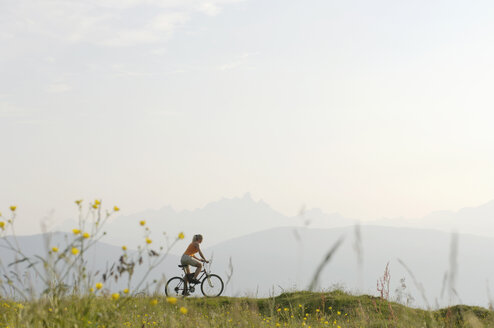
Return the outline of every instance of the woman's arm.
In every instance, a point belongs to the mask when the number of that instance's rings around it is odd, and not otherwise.
[[[193,255],[191,256],[194,258],[199,261],[209,263],[209,261],[207,261],[202,253],[202,252],[199,251],[200,255],[201,255],[202,259],[199,258]]]
[[[208,262],[200,249],[199,252],[199,253],[202,258],[204,262],[209,263],[209,260]]]
[[[202,260],[198,258],[196,258],[197,260],[202,261],[208,263],[209,263],[206,259],[204,255],[200,249],[199,243],[197,243],[197,246],[196,244],[198,252],[202,258]]]

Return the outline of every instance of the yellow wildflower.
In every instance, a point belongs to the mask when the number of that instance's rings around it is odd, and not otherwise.
[[[117,212],[121,209],[117,206],[114,206],[113,210],[116,212]]]
[[[146,237],[146,242],[147,244],[151,244],[152,242],[152,240],[150,238]]]
[[[129,292],[129,288],[128,290],[127,288],[122,291],[126,294],[130,293]]]
[[[179,239],[184,239],[185,237],[183,232],[180,232],[178,236]]]
[[[96,205],[100,205],[102,203],[100,201],[96,199],[94,202]]]
[[[15,211],[17,207],[15,206],[10,206],[10,209],[13,213]]]
[[[173,305],[177,303],[177,298],[173,297],[167,297],[166,300],[168,303]]]
[[[112,294],[112,299],[114,300],[118,300],[120,296],[120,294],[119,293],[116,293]]]
[[[92,206],[95,210],[96,208],[97,210],[98,206],[97,204],[93,204]]]
[[[76,235],[78,235],[81,231],[78,229],[73,229],[72,232]]]
[[[122,245],[122,250],[126,251],[127,249],[128,248],[124,245],[123,247]]]
[[[150,302],[151,305],[157,305],[158,304],[158,300],[156,299],[152,299]]]
[[[94,288],[92,287],[90,288],[89,289],[89,290],[91,293],[94,292]]]
[[[78,205],[80,205],[82,203],[82,199],[78,200],[77,200],[74,202]]]
[[[4,221],[0,221],[0,228],[3,229],[4,229],[5,225],[5,222]]]
[[[90,236],[90,234],[86,232],[83,234],[83,238],[88,239]]]
[[[144,226],[146,223],[146,221],[144,220],[142,220],[139,222],[141,226]]]
[[[58,250],[58,247],[52,247],[52,251],[55,253],[58,252],[59,248]]]
[[[187,308],[183,307],[181,307],[180,310],[181,313],[185,315],[185,314],[189,313],[188,312]]]
[[[72,248],[71,251],[71,252],[73,255],[77,255],[79,252],[80,251],[76,248]]]
[[[100,290],[103,286],[104,285],[100,282],[98,282],[98,284],[97,282],[95,286],[96,288],[96,289]]]

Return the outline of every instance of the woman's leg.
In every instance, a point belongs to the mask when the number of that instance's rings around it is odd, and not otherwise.
[[[187,283],[189,282],[190,272],[189,266],[188,264],[185,268],[185,273],[186,273],[184,278],[185,284],[185,289],[187,289]]]
[[[202,265],[200,261],[196,260],[196,259],[189,256],[185,256],[184,254],[182,262],[183,264],[187,264],[187,273],[190,273],[189,268],[188,266],[193,266],[197,268],[194,274],[188,279],[190,283],[191,282],[198,283],[197,279],[196,279],[202,269]]]
[[[200,273],[202,269],[202,265],[199,261],[196,269],[196,270],[194,274],[194,279],[198,279],[197,278]]]

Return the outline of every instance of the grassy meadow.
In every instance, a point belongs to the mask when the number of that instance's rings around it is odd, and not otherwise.
[[[134,296],[114,298],[110,295],[106,296],[71,297],[54,300],[48,299],[22,303],[2,300],[0,310],[0,327],[154,327],[382,327],[494,327],[494,312],[479,307],[459,306],[433,311],[410,308],[400,304],[389,302],[380,298],[365,295],[353,296],[341,291],[335,291],[326,293],[302,292],[286,293],[276,297],[263,299],[222,297],[216,298],[189,298],[183,299],[159,297],[142,297]]]

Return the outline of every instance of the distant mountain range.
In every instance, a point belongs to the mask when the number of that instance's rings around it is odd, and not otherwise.
[[[461,209],[457,212],[449,211],[442,211],[434,212],[420,219],[385,219],[373,221],[372,224],[390,226],[417,227],[431,229],[436,229],[449,232],[454,231],[471,234],[494,237],[494,200],[477,207],[469,207]]]
[[[151,239],[160,241],[164,238],[163,233],[172,241],[180,232],[184,232],[188,239],[198,233],[203,234],[207,244],[211,245],[247,234],[276,227],[291,226],[301,226],[308,225],[316,228],[326,228],[352,225],[355,221],[341,217],[339,214],[326,214],[317,209],[309,210],[298,216],[288,217],[272,209],[269,205],[262,201],[254,201],[248,193],[240,198],[224,199],[210,203],[202,208],[191,211],[182,211],[178,212],[169,206],[156,210],[149,210],[126,216],[118,216],[107,225],[107,231],[112,231],[104,241],[114,245],[126,245],[134,248],[143,243],[144,238],[138,222],[144,219],[151,230]],[[61,231],[71,231],[77,224],[73,221],[68,220],[55,229]]]
[[[346,218],[337,213],[328,214],[319,209],[308,209],[295,216],[286,216],[276,211],[263,201],[254,201],[248,193],[242,197],[220,200],[209,204],[202,208],[191,211],[176,211],[169,206],[156,210],[149,210],[126,216],[115,217],[107,226],[107,231],[112,231],[104,241],[117,246],[126,245],[134,248],[143,243],[144,238],[138,222],[145,219],[151,230],[151,239],[156,240],[164,240],[163,232],[172,241],[180,232],[184,232],[188,239],[198,232],[204,235],[206,244],[211,245],[248,234],[277,227],[307,227],[315,229],[326,229],[338,227],[353,226],[358,220]],[[494,237],[494,200],[478,207],[465,208],[455,212],[446,211],[433,213],[422,218],[414,219],[397,218],[393,219],[382,219],[366,222],[362,224],[385,226],[406,227],[428,229],[435,229],[447,232],[455,232]],[[76,226],[75,222],[70,220],[55,228],[60,231],[70,231]]]

